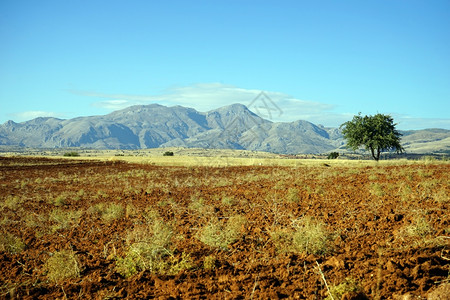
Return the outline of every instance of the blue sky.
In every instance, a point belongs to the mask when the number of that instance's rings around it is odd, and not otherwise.
[[[290,121],[301,119],[328,126],[338,126],[359,112],[366,114],[385,113],[393,116],[400,129],[450,128],[450,1],[381,0],[373,1],[252,1],[248,0],[206,1],[113,1],[48,1],[0,0],[0,124],[10,119],[19,122],[42,116],[67,118],[108,113],[131,105],[157,103],[170,106],[181,105],[206,111],[236,102],[248,105],[263,91],[271,100],[271,105],[278,108],[281,113],[262,115],[275,121]]]

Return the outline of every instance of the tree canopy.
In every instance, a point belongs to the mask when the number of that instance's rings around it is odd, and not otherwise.
[[[397,131],[395,127],[396,125],[390,115],[378,114],[371,116],[361,116],[360,112],[358,115],[354,116],[352,120],[344,123],[341,126],[344,137],[347,141],[347,147],[355,150],[362,146],[364,146],[366,150],[370,150],[372,157],[377,161],[379,160],[381,152],[394,150],[398,153],[402,153],[404,150],[400,143],[400,137],[403,135]]]

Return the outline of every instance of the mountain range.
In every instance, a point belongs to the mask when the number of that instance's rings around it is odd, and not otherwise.
[[[326,127],[301,120],[290,122],[273,122],[260,117],[241,104],[234,104],[206,112],[199,112],[195,109],[179,106],[168,107],[156,104],[133,106],[104,115],[73,118],[74,119],[39,118],[19,123],[8,121],[0,126],[0,145],[36,148],[59,148],[78,147],[100,149],[136,149],[166,147],[174,147],[230,149],[240,149],[262,151],[285,154],[325,153],[332,151],[340,151],[344,149],[345,141],[339,129]],[[448,152],[450,148],[450,130],[440,129],[427,129],[415,131],[403,131],[403,145],[408,152],[417,153]]]

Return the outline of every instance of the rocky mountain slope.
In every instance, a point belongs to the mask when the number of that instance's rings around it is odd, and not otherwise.
[[[105,115],[84,117],[65,120],[53,118],[39,118],[20,123],[9,121],[0,126],[0,145],[40,148],[81,147],[101,149],[136,149],[177,146],[202,148],[245,149],[287,154],[310,153],[325,153],[343,147],[344,141],[338,129],[318,126],[306,121],[282,122],[272,122],[262,118],[252,112],[245,105],[235,104],[206,112],[199,112],[194,109],[180,106],[168,107],[156,104],[134,106]],[[405,131],[405,147],[409,150],[423,150],[427,152],[449,150],[450,130],[435,130],[429,131]]]

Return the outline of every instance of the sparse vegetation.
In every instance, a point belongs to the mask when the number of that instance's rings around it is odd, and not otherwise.
[[[118,219],[124,216],[124,209],[122,205],[114,203],[110,203],[102,202],[91,207],[89,210],[90,213],[99,215],[104,221],[109,222],[114,221],[112,220]]]
[[[221,201],[224,204],[228,206],[231,206],[236,204],[237,203],[236,199],[235,199],[232,197],[228,196],[224,196]]]
[[[25,243],[18,237],[10,233],[2,233],[0,236],[0,251],[9,253],[14,254],[22,252],[25,248]]]
[[[216,256],[214,255],[209,255],[204,258],[203,266],[205,270],[211,270],[215,268],[216,258]]]
[[[124,216],[124,209],[122,205],[114,203],[111,203],[105,207],[105,210],[101,212],[101,215],[102,219],[108,222],[118,219]]]
[[[285,252],[291,252],[313,254],[317,254],[321,255],[326,253],[331,250],[330,240],[331,236],[329,232],[325,229],[325,225],[321,222],[307,216],[293,220],[291,224],[291,228],[276,228],[271,233],[271,237],[273,242],[280,251]]]
[[[51,199],[51,203],[56,206],[60,206],[65,205],[67,200],[66,201],[66,196],[62,194],[60,195],[59,195],[53,199]]]
[[[40,298],[44,290],[50,298],[125,298],[132,294],[144,298],[210,297],[227,298],[306,298],[311,295],[323,299],[329,296],[328,288],[335,299],[366,295],[381,299],[392,297],[392,291],[401,290],[423,298],[438,286],[434,282],[448,280],[448,246],[450,230],[448,223],[449,163],[441,161],[366,161],[285,159],[274,161],[202,158],[197,162],[186,160],[187,166],[181,166],[182,157],[164,158],[155,152],[161,163],[176,162],[171,167],[152,165],[155,160],[130,154],[123,157],[140,159],[141,164],[130,164],[114,161],[78,161],[71,168],[69,159],[48,160],[37,158],[0,158],[0,253],[2,260],[0,279],[0,297],[21,298]],[[237,166],[225,167],[223,161]],[[203,166],[215,159],[215,165]],[[319,275],[315,266],[322,265]]]
[[[47,261],[45,267],[47,273],[47,277],[54,282],[60,282],[70,278],[78,277],[80,274],[80,266],[75,253],[71,250],[63,250],[54,253]]]
[[[407,236],[412,237],[425,238],[433,232],[433,230],[428,221],[422,216],[417,216],[419,217],[414,218],[412,223],[409,225],[405,227],[405,232]]]
[[[178,273],[179,271],[191,268],[192,264],[188,254],[183,252],[179,258],[174,255],[173,234],[173,230],[154,215],[149,219],[152,222],[146,226],[136,228],[128,234],[127,240],[128,246],[125,257],[117,257],[116,270],[123,276],[127,278],[133,275],[139,271],[147,270],[153,273],[170,275]]]
[[[53,231],[55,231],[61,229],[68,229],[72,226],[76,225],[78,223],[81,216],[82,215],[82,211],[65,211],[61,209],[55,209],[50,212],[49,217],[50,221],[54,222],[56,224],[52,227]]]
[[[287,199],[290,202],[296,203],[300,202],[299,190],[298,192],[298,190],[294,188],[291,188],[288,190]]]
[[[1,203],[3,207],[6,207],[12,210],[14,210],[18,208],[19,206],[23,201],[17,196],[8,195],[4,200],[3,203]]]
[[[210,216],[213,212],[213,208],[209,205],[205,203],[207,201],[203,198],[196,195],[192,195],[190,203],[188,207],[189,209],[194,211],[194,213],[195,213],[202,217],[206,217]]]
[[[241,236],[243,227],[245,225],[246,221],[245,217],[240,215],[234,215],[228,219],[226,223],[218,221],[212,220],[205,226],[201,229],[197,237],[199,240],[209,246],[221,249],[226,250],[229,245],[237,240]]]
[[[361,299],[359,300],[369,299],[363,292],[363,291],[360,285],[358,285],[356,281],[352,279],[348,278],[336,286],[332,286],[330,289],[331,297],[330,295],[325,298],[325,300],[339,299]],[[344,295],[348,296],[344,298],[343,297]]]
[[[382,185],[378,183],[374,182],[376,183],[372,183],[370,189],[371,194],[376,195],[374,196],[383,197],[385,194],[385,192]]]

